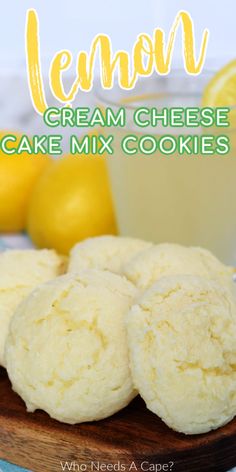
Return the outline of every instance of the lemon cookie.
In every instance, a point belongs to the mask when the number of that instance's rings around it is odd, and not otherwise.
[[[14,390],[24,399],[28,411],[43,409],[53,418],[70,424],[101,419],[111,415],[127,405],[136,394],[131,377],[128,359],[128,351],[124,318],[137,291],[132,284],[120,276],[105,271],[88,270],[75,274],[67,274],[37,288],[18,308],[11,322],[5,353],[7,369]]]
[[[197,276],[185,276],[172,276],[163,278],[144,293],[130,311],[127,318],[128,338],[131,360],[131,366],[134,383],[150,410],[162,418],[165,423],[174,430],[188,434],[204,433],[228,423],[236,415],[236,306],[229,290],[214,282]]]
[[[116,273],[122,273],[122,269],[125,263],[139,252],[151,246],[153,244],[142,240],[125,237],[113,236],[105,235],[107,236],[96,237],[87,239],[75,245],[70,254],[68,272],[77,272],[78,270],[92,268],[107,270]]]
[[[153,246],[141,252],[131,259],[124,267],[123,271],[125,276],[137,286],[141,290],[145,290],[162,277],[171,275],[186,274],[199,275],[211,279],[216,279],[222,282],[232,283],[232,277],[235,270],[231,267],[227,266],[222,263],[208,250],[198,247],[186,247],[176,244],[163,243],[158,245]]]
[[[4,366],[4,357],[3,359],[4,345],[10,320],[18,304],[39,284],[47,281],[61,274],[64,270],[65,259],[60,256],[53,250],[37,250],[7,250],[0,253],[0,364]]]

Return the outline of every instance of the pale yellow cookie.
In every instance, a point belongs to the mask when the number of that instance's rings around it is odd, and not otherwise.
[[[20,305],[11,322],[9,335],[7,339],[5,355],[8,373],[14,389],[25,401],[28,411],[43,409],[52,417],[60,421],[72,424],[76,423],[101,419],[111,415],[127,405],[136,394],[131,377],[128,359],[128,349],[124,319],[136,293],[135,287],[124,278],[106,271],[87,270],[76,274],[67,274],[39,287]]]
[[[197,275],[211,279],[217,279],[219,282],[232,284],[232,277],[235,270],[231,267],[227,266],[222,263],[209,251],[205,249],[197,247],[186,247],[176,244],[163,243],[158,245],[153,246],[141,252],[134,257],[124,266],[123,271],[124,275],[131,281],[141,290],[145,290],[162,277],[165,276],[183,274]]]
[[[112,236],[104,236],[96,237],[87,239],[75,245],[70,254],[68,270],[70,272],[77,272],[78,270],[92,268],[104,270],[108,270],[115,273],[122,273],[123,266],[134,256],[139,252],[153,245],[146,241],[126,237]]]
[[[39,284],[47,281],[63,273],[65,263],[65,259],[52,250],[37,250],[7,250],[0,253],[0,365],[4,365],[4,356],[3,358],[5,340],[7,335],[10,320],[18,304]]]
[[[236,414],[236,310],[235,301],[230,291],[218,283],[195,276],[183,276],[164,277],[144,293],[130,311],[127,318],[128,339],[130,352],[133,381],[149,409],[160,417],[171,429],[188,434],[204,433],[228,423]]]

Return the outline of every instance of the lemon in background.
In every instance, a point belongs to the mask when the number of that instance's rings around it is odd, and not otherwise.
[[[27,228],[33,242],[39,247],[54,248],[65,255],[75,243],[88,237],[106,234],[116,234],[116,226],[109,182],[105,161],[103,157],[79,156],[65,156],[54,161],[52,166],[45,171],[39,180],[33,192],[29,210]]]
[[[212,78],[209,82],[205,89],[203,93],[202,102],[202,107],[227,107],[231,109],[228,115],[230,124],[231,125],[227,128],[220,129],[223,130],[230,140],[231,151],[236,152],[236,60],[233,60],[225,66],[218,71]]]
[[[30,198],[33,188],[38,177],[49,164],[50,158],[44,155],[28,155],[27,153],[7,155],[0,151],[0,232],[15,232],[23,230],[26,226],[27,212]],[[21,135],[15,132],[0,131],[0,140],[7,134],[14,134],[17,138],[18,143]],[[15,143],[8,144],[9,148],[15,147]]]
[[[225,66],[218,71],[209,82],[204,91],[202,101],[203,106],[222,107],[236,107],[236,60],[233,60]]]
[[[226,107],[230,108],[228,116],[229,117],[230,127],[224,129],[228,135],[230,139],[231,143],[231,149],[236,150],[236,60],[233,60],[225,66],[218,71],[209,82],[204,91],[202,99],[202,107]]]

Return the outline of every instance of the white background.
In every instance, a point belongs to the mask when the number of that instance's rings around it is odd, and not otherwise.
[[[155,27],[161,26],[167,33],[179,8],[186,9],[191,13],[195,23],[196,37],[200,38],[204,28],[208,27],[210,31],[210,39],[207,57],[211,64],[213,58],[214,65],[226,62],[230,59],[236,57],[236,0],[230,0],[103,0],[1,0],[0,55],[0,71],[6,68],[15,70],[25,66],[24,37],[25,16],[27,8],[33,7],[37,9],[40,19],[41,41],[41,48],[42,56],[46,65],[56,51],[66,47],[75,53],[82,49],[88,49],[93,36],[101,31],[111,36],[114,49],[123,48],[130,49],[138,33],[145,32],[151,33]],[[180,44],[177,40],[174,58],[178,63],[180,56]]]

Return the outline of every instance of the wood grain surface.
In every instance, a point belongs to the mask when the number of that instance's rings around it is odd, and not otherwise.
[[[73,426],[60,423],[51,419],[48,415],[40,410],[33,414],[26,413],[24,403],[12,390],[5,371],[1,369],[0,374],[0,457],[27,468],[34,472],[47,472],[62,471],[66,461],[70,467],[63,470],[82,471],[123,472],[127,471],[174,472],[216,472],[226,471],[236,464],[236,420],[226,426],[208,434],[195,436],[187,436],[173,432],[160,420],[145,408],[144,404],[140,398],[135,399],[128,407],[119,413],[105,420]]]

